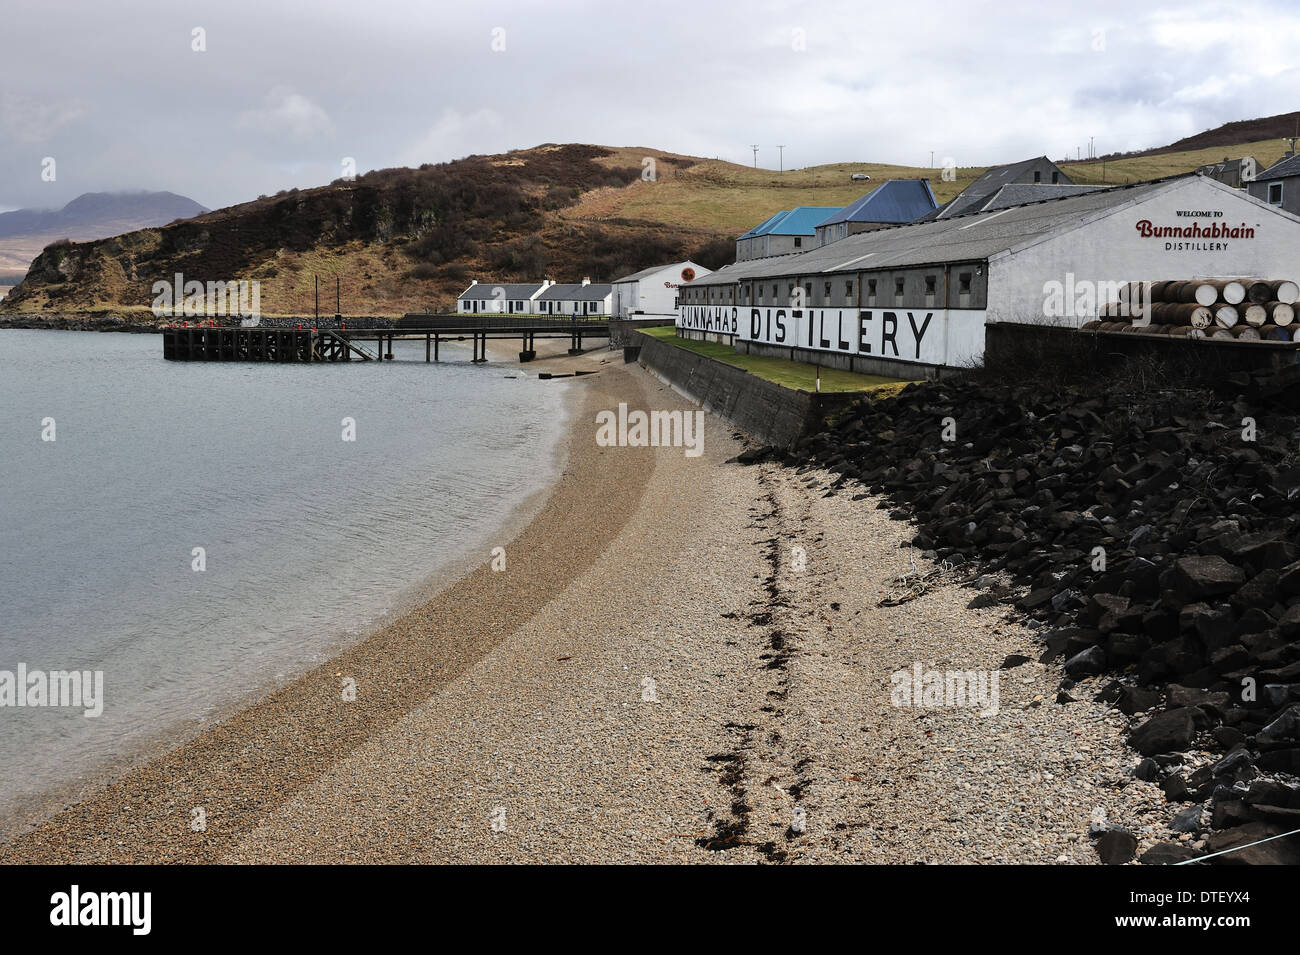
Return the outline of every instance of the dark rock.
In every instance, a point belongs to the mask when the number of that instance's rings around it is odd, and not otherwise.
[[[1203,813],[1202,807],[1198,805],[1182,811],[1175,815],[1170,824],[1170,830],[1179,833],[1197,833],[1202,828],[1201,824]]]
[[[1300,842],[1293,838],[1281,838],[1243,848],[1214,859],[1215,864],[1258,865],[1300,865]],[[1258,822],[1249,822],[1235,828],[1213,833],[1208,837],[1206,846],[1207,854],[1246,846],[1289,831],[1282,825]]]
[[[1134,777],[1142,781],[1153,782],[1158,778],[1159,772],[1159,767],[1155,760],[1150,758],[1144,758],[1134,767],[1133,772]]]
[[[1185,557],[1175,562],[1173,570],[1173,585],[1188,602],[1235,592],[1245,581],[1245,573],[1219,555]]]
[[[1121,865],[1132,861],[1135,857],[1138,843],[1136,837],[1132,833],[1120,828],[1111,828],[1101,835],[1095,844],[1095,848],[1102,863],[1108,865]]]
[[[1129,744],[1142,755],[1151,755],[1171,750],[1181,750],[1189,745],[1196,729],[1190,707],[1183,707],[1162,712],[1152,717],[1132,730],[1129,736]]]
[[[1031,661],[1030,657],[1018,654],[1011,654],[1006,657],[1000,667],[1000,669],[1005,670],[1020,666]]]
[[[1200,853],[1188,846],[1174,842],[1165,842],[1154,845],[1139,858],[1139,862],[1144,865],[1172,865],[1179,864],[1198,857]]]
[[[1076,679],[1084,676],[1098,674],[1105,670],[1105,653],[1100,647],[1092,646],[1071,657],[1064,665],[1065,672]]]

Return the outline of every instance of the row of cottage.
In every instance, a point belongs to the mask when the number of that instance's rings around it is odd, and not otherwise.
[[[558,283],[548,280],[525,283],[498,283],[474,281],[457,299],[457,312],[463,314],[539,315],[560,318],[601,319],[610,317],[625,318],[672,318],[676,316],[679,302],[679,289],[697,278],[710,274],[710,270],[688,260],[667,265],[651,267],[606,283],[593,283],[585,277],[581,283]]]

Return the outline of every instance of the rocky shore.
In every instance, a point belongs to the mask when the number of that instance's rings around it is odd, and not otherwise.
[[[1141,862],[1170,863],[1234,849],[1300,828],[1300,412],[1300,388],[1274,376],[1234,374],[1174,386],[1126,381],[996,383],[991,375],[909,387],[894,399],[856,404],[828,431],[810,439],[784,460],[823,467],[837,474],[836,492],[858,487],[884,496],[895,517],[915,522],[911,542],[922,555],[962,575],[977,592],[969,602],[970,613],[997,608],[1036,632],[1033,660],[1059,668],[1060,681],[1049,705],[1066,711],[1095,701],[1120,717],[1132,754],[1128,780],[1158,785],[1174,814],[1162,839],[1142,852]],[[1300,836],[1288,836],[1217,856],[1215,863],[1300,863]],[[1124,862],[1139,854],[1141,838],[1127,828],[1098,819],[1091,830],[1104,861]],[[782,456],[756,449],[743,457],[751,462]]]

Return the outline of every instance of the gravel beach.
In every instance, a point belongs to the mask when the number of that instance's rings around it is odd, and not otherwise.
[[[418,608],[290,684],[0,847],[2,862],[647,862],[1096,863],[1087,827],[1098,814],[1133,831],[1143,849],[1157,841],[1174,812],[1157,787],[1129,775],[1137,757],[1122,743],[1121,718],[1077,687],[1078,703],[1057,704],[1058,667],[1040,664],[1032,632],[1005,618],[1006,608],[965,609],[975,592],[960,573],[930,565],[904,545],[912,533],[860,490],[826,491],[833,478],[824,472],[725,463],[745,447],[726,423],[707,415],[703,456],[688,457],[681,448],[598,447],[595,413],[617,407],[691,410],[695,407],[642,369],[603,349],[530,369],[598,371],[568,383],[575,406],[564,471],[538,514],[506,547],[505,570],[478,567]],[[996,713],[969,706],[902,706],[891,703],[892,674],[925,670],[997,673]],[[1008,655],[1031,661],[999,671]],[[339,688],[354,679],[355,700]]]

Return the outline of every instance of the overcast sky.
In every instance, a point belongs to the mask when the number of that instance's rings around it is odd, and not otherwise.
[[[776,168],[778,143],[785,143],[785,167],[860,160],[920,165],[950,157],[959,165],[983,166],[1044,154],[1058,159],[1095,139],[1098,154],[1160,145],[1224,122],[1291,111],[1300,106],[1300,5],[1293,0],[1171,4],[1094,0],[1087,5],[960,2],[879,4],[853,0],[659,2],[338,0],[5,1],[0,30],[0,208],[58,206],[85,191],[165,188],[216,208],[286,188],[324,184],[342,174],[344,157],[354,157],[358,172],[561,141],[644,146],[749,163],[751,142],[760,144],[759,165]],[[45,157],[54,158],[54,182],[41,179]]]

